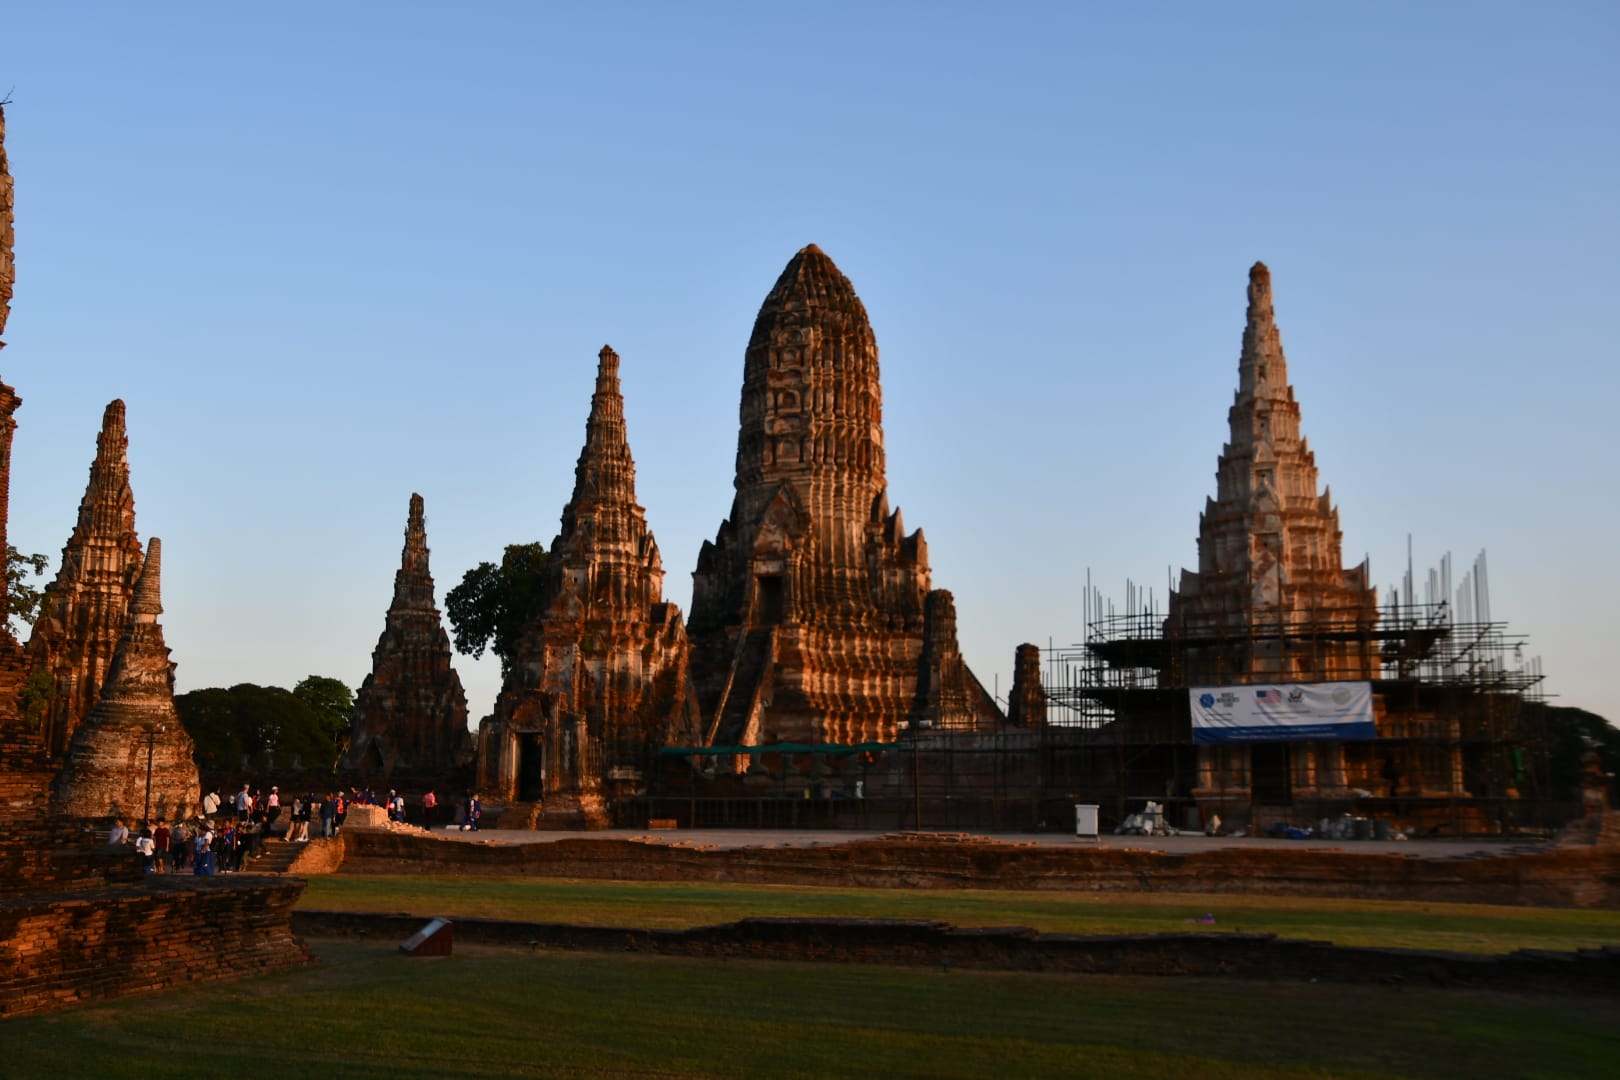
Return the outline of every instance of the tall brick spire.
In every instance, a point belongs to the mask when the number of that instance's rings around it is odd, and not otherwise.
[[[400,569],[396,573],[393,600],[385,617],[385,626],[373,654],[373,667],[356,696],[349,763],[364,773],[386,775],[397,768],[432,774],[451,768],[468,739],[466,697],[459,677],[452,667],[450,643],[435,601],[425,531],[424,502],[419,494],[411,495]]]
[[[1229,414],[1229,439],[1218,458],[1216,495],[1208,500],[1200,520],[1198,572],[1183,570],[1179,589],[1171,595],[1168,629],[1174,634],[1237,633],[1303,622],[1365,624],[1376,618],[1376,596],[1367,583],[1368,567],[1342,568],[1340,522],[1329,491],[1320,488],[1315,458],[1301,432],[1300,416],[1274,315],[1270,272],[1262,262],[1250,269],[1246,322],[1239,362],[1239,382]],[[1284,640],[1256,652],[1224,676],[1239,681],[1312,675],[1300,666],[1308,661],[1286,657]],[[1368,677],[1369,673],[1339,670],[1338,677]]]
[[[47,707],[45,726],[48,748],[53,755],[64,752],[76,726],[87,716],[95,704],[122,633],[143,558],[135,528],[135,513],[127,455],[128,444],[124,401],[114,400],[106,407],[77,521],[64,548],[57,577],[46,588],[27,648],[33,665],[48,672],[55,682],[55,696]]]
[[[551,576],[558,579],[563,564],[575,559],[595,564],[605,559],[621,568],[633,568],[632,577],[617,581],[616,591],[630,586],[632,578],[645,576],[635,583],[634,596],[626,594],[613,602],[633,601],[638,606],[662,600],[663,572],[659,553],[645,522],[643,507],[636,503],[634,463],[628,442],[619,376],[619,356],[607,345],[599,351],[597,380],[586,425],[586,438],[577,462],[573,496],[562,511],[561,529],[551,548]]]
[[[1283,395],[1291,399],[1286,363],[1273,307],[1270,271],[1263,262],[1256,262],[1250,269],[1247,297],[1246,321],[1240,357],[1237,401],[1250,403]]]
[[[426,543],[425,522],[425,505],[422,496],[413,493],[409,502],[401,568],[396,574],[392,610],[409,611],[433,606],[433,583],[429,567],[429,551]]]
[[[94,818],[118,814],[133,820],[146,811],[147,758],[151,759],[150,811],[153,817],[179,818],[191,812],[201,791],[193,742],[179,721],[173,704],[174,668],[158,617],[161,612],[161,540],[150,540],[139,583],[99,701],[74,734],[55,792],[59,808],[74,818]]]
[[[663,599],[661,557],[635,493],[635,471],[627,436],[617,354],[605,345],[599,353],[597,376],[573,491],[548,557],[543,607],[525,630],[492,715],[480,725],[481,787],[500,800],[538,805],[536,822],[548,826],[600,826],[612,822],[611,799],[641,793],[657,749],[671,741],[692,742],[700,726],[688,677],[688,647],[679,609]]]

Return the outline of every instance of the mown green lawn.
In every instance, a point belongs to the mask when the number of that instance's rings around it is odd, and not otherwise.
[[[615,882],[509,877],[458,878],[337,874],[311,878],[299,906],[306,909],[384,912],[654,928],[684,928],[754,917],[820,916],[938,919],[960,926],[1022,925],[1053,933],[1159,933],[1191,930],[1259,932],[1359,946],[1417,948],[1498,954],[1524,948],[1563,950],[1620,944],[1620,912],[1459,904],[1200,894],[1140,894],[974,890],[869,889],[688,883]],[[1213,924],[1187,921],[1213,915]]]
[[[1004,973],[569,953],[458,946],[452,959],[406,959],[390,944],[315,938],[318,967],[3,1023],[5,1077],[248,1077],[412,1080],[431,1077],[942,1077],[1279,1078],[1288,1077],[1579,1078],[1620,1076],[1620,1043],[1614,1001],[1448,990],[1347,987],[1324,984]]]

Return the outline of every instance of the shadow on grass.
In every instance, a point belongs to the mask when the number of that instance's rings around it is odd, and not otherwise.
[[[280,1078],[552,1076],[882,1077],[1298,1077],[1302,1076],[1521,1077],[1620,1076],[1620,1037],[1613,1032],[1613,1002],[1522,997],[1497,993],[1167,979],[893,969],[846,965],[699,960],[460,947],[448,960],[406,959],[391,944],[315,938],[319,967],[6,1023],[6,1076],[190,1077],[271,1073]]]

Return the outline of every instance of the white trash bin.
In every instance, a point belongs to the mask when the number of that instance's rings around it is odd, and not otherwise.
[[[1099,806],[1095,804],[1075,804],[1076,823],[1075,828],[1075,834],[1077,838],[1088,839],[1095,841],[1099,839]]]

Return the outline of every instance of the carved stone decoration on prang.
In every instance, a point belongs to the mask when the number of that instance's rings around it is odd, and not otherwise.
[[[672,743],[691,744],[698,736],[698,713],[688,676],[688,647],[679,607],[664,599],[662,558],[635,493],[635,468],[628,441],[617,354],[605,345],[599,354],[597,376],[573,490],[547,558],[546,583],[538,613],[524,631],[493,712],[479,727],[479,786],[492,798],[532,806],[529,823],[542,827],[597,827],[610,824],[613,800],[643,793],[656,749]]]
[[[745,355],[732,511],[699,553],[688,630],[693,646],[693,678],[703,711],[706,741],[718,745],[757,745],[774,742],[845,743],[892,739],[908,725],[983,730],[1003,721],[997,705],[963,662],[955,643],[954,608],[948,593],[932,591],[926,544],[920,530],[909,534],[887,498],[878,351],[866,310],[849,281],[820,249],[811,244],[794,255],[761,306]]]

